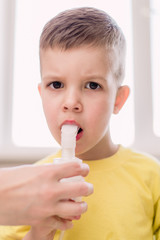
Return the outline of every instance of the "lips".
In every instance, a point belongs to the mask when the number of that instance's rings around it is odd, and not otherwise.
[[[66,124],[70,125],[74,125],[78,126],[78,130],[76,138],[76,142],[77,141],[83,136],[83,130],[80,125],[79,123],[78,123],[74,120],[65,120],[61,125],[60,129],[61,127],[62,129],[62,126]]]

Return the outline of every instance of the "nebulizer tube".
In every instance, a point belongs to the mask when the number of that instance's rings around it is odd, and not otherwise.
[[[75,157],[76,138],[76,137],[78,130],[78,126],[74,125],[66,124],[64,124],[61,129],[61,140],[62,154],[62,158],[60,159],[54,159],[54,163],[57,164],[69,162],[75,161],[73,162],[81,162],[83,161]],[[84,180],[82,176],[73,176],[75,177],[66,178],[61,180],[62,182],[67,181],[65,182],[82,181]],[[60,235],[59,240],[62,240],[64,235],[64,231],[61,231]],[[71,200],[77,201],[81,201],[81,197],[79,197],[77,198]]]

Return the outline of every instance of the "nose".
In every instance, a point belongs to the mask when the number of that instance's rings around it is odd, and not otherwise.
[[[63,110],[64,112],[71,111],[69,112],[74,112],[78,113],[81,112],[83,107],[82,106],[82,105],[79,94],[76,92],[71,91],[70,93],[68,92],[65,96],[65,98],[63,102]]]

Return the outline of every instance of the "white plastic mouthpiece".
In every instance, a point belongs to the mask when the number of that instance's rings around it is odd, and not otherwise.
[[[71,161],[74,160],[75,156],[76,139],[76,136],[78,131],[78,127],[76,125],[72,125],[66,124],[62,126],[61,133],[61,138],[62,154],[62,159],[67,161]]]

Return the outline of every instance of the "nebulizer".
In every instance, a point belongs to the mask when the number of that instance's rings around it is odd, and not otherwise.
[[[60,164],[70,162],[77,162],[82,163],[82,160],[79,159],[75,157],[76,138],[77,133],[78,131],[78,127],[77,125],[69,124],[64,124],[61,129],[61,140],[62,154],[62,158],[56,159],[54,159],[54,164]],[[81,176],[75,176],[73,177],[61,179],[62,182],[67,182],[80,181],[84,181],[83,177]],[[61,231],[60,235],[59,240],[62,240],[65,232],[63,231]],[[78,201],[76,202],[81,201],[81,197],[77,197],[77,198],[71,200]]]

